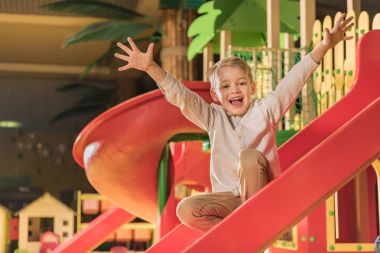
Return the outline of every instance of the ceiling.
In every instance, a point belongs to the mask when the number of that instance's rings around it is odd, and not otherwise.
[[[53,0],[32,0],[34,1],[26,0],[0,0],[0,9],[2,13],[22,14],[43,15],[52,15],[56,17],[57,13],[41,8],[41,6],[57,1]],[[124,7],[125,8],[135,10],[138,5],[139,0],[108,0],[105,2],[109,3]],[[59,14],[62,15],[74,16],[76,15],[63,14]]]
[[[76,81],[87,65],[99,57],[109,46],[109,42],[89,42],[71,46],[67,48],[62,48],[63,41],[86,25],[102,19],[69,15],[57,14],[40,8],[41,5],[53,2],[55,0],[0,0],[0,85],[1,89],[0,98],[0,120],[15,120],[20,121],[33,128],[39,128],[46,129],[52,127],[46,122],[58,112],[69,107],[78,99],[67,94],[57,94],[56,89],[66,81]],[[163,15],[159,7],[159,0],[103,0],[109,3],[113,3],[137,11],[160,21]],[[317,18],[340,11],[346,11],[346,0],[316,0],[317,8]],[[372,19],[375,13],[380,12],[380,0],[361,0],[362,10],[366,10]],[[110,74],[110,69],[106,67],[97,68],[94,78],[108,83],[114,79]],[[71,128],[91,119],[91,115],[86,118],[61,126],[64,129]]]
[[[66,48],[62,48],[63,41],[79,30],[84,26],[102,20],[98,18],[83,17],[75,15],[69,15],[45,10],[41,8],[42,5],[53,2],[53,0],[0,0],[0,32],[1,36],[0,45],[0,74],[13,73],[39,73],[73,75],[79,75],[84,69],[89,64],[99,57],[106,51],[109,46],[109,42],[88,42],[70,46]],[[159,0],[131,0],[127,1],[123,0],[108,0],[105,2],[116,4],[156,18],[160,21],[161,15],[158,6]],[[95,73],[105,76],[109,74],[110,70],[106,68],[98,68]]]
[[[37,73],[42,72],[56,74],[68,74],[77,75],[81,73],[86,65],[98,58],[109,46],[109,42],[89,42],[71,46],[63,49],[62,46],[63,41],[86,25],[102,19],[76,16],[53,12],[42,9],[41,6],[56,1],[54,0],[0,0],[0,32],[1,36],[0,45],[0,73],[25,72]],[[159,8],[159,0],[103,0],[103,1],[121,6],[144,14],[144,15],[153,17],[157,20],[161,20],[162,13]],[[321,18],[328,14],[331,15],[338,11],[345,11],[346,7],[346,0],[316,0],[317,8],[317,18]],[[376,12],[380,12],[380,0],[361,0],[362,10],[366,10],[372,18]],[[97,69],[97,73],[106,75],[110,73],[110,69],[105,68],[101,69]]]

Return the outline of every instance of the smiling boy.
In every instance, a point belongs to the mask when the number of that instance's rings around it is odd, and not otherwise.
[[[144,71],[152,77],[164,94],[169,103],[179,107],[184,116],[208,133],[211,145],[210,173],[212,188],[212,193],[206,193],[185,198],[177,205],[177,215],[184,224],[194,229],[206,232],[257,192],[269,182],[278,176],[280,172],[280,167],[276,144],[276,126],[290,106],[297,97],[307,79],[315,69],[327,51],[343,40],[352,39],[344,35],[346,31],[352,27],[351,18],[345,20],[344,13],[329,32],[326,28],[324,40],[298,63],[289,72],[284,79],[280,81],[275,90],[264,99],[255,99],[251,97],[255,92],[255,84],[248,64],[240,58],[234,57],[225,58],[217,63],[210,69],[209,78],[211,85],[210,94],[216,103],[208,104],[198,95],[181,84],[153,61],[153,43],[148,46],[147,52],[141,52],[132,39],[127,38],[131,48],[120,43],[117,45],[127,54],[123,55],[116,53],[114,56],[129,63],[119,68],[119,72],[132,68]]]

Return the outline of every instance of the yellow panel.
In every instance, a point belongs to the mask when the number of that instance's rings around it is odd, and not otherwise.
[[[355,74],[355,66],[356,44],[356,24],[354,24],[354,25],[350,30],[346,32],[346,36],[353,36],[354,38],[350,40],[346,41],[346,54],[345,73],[345,92],[346,94],[351,90]],[[355,14],[353,11],[349,11],[346,18],[353,16],[355,21]]]
[[[329,246],[328,248],[328,252],[374,252],[374,244],[370,243],[341,243],[337,244],[334,244]]]
[[[326,226],[327,232],[326,230],[327,240],[327,245],[330,245],[335,243],[335,204],[334,195],[333,195],[327,199],[326,202]]]
[[[335,238],[336,230],[335,223],[335,219],[337,215],[335,207],[335,199],[333,195],[327,199],[326,202],[326,248],[328,252],[374,252],[374,243],[336,243]],[[376,159],[372,164],[376,172],[378,180],[378,187],[380,183],[380,159]]]
[[[321,98],[320,92],[322,87],[322,65],[320,64],[314,72],[313,75],[313,87],[315,92],[317,96],[317,115],[321,115],[321,108],[320,104]],[[313,44],[313,48],[315,48],[321,40],[322,38],[322,26],[320,21],[316,20],[314,23],[313,28],[313,35],[312,40]]]
[[[374,18],[373,20],[372,27],[373,30],[378,29],[380,29],[380,13],[377,13]]]
[[[374,167],[378,180],[380,177],[380,160],[378,159],[376,160],[372,163],[373,169]]]
[[[363,11],[360,15],[358,21],[358,39],[360,39],[363,35],[369,31],[369,17],[367,12]]]
[[[313,44],[313,48],[315,48],[321,40],[322,38],[322,29],[321,22],[318,20],[317,19],[314,23],[313,30],[313,40],[312,38]],[[322,69],[321,64],[314,72],[314,79],[313,77],[314,83],[314,88],[317,93],[321,91],[322,81]]]
[[[344,78],[344,70],[343,72],[344,66],[343,67],[344,59],[344,43],[345,42],[341,41],[334,48],[334,78],[337,95],[337,100],[338,100],[343,96]],[[334,18],[334,24],[335,24],[337,20],[342,14],[341,12],[337,12]]]
[[[326,111],[329,106],[336,100],[331,98],[330,97],[330,92],[332,85],[332,50],[328,50],[325,55],[323,59],[323,79],[321,91],[321,110],[322,112]],[[330,16],[326,16],[323,21],[323,27],[322,31],[324,32],[326,28],[330,31],[331,31],[332,27],[332,20]],[[335,94],[334,91],[331,91],[332,94]]]

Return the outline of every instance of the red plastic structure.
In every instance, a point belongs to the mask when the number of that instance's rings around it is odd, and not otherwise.
[[[202,235],[181,225],[152,247],[148,252],[184,252],[259,252],[270,245],[276,238],[307,215],[331,194],[368,166],[375,159],[379,158],[380,146],[379,136],[380,122],[380,51],[378,46],[380,42],[380,31],[371,31],[364,36],[358,44],[357,57],[357,74],[353,90],[333,107],[281,147],[279,151],[282,167],[285,172],[208,233],[197,239]],[[159,90],[128,101],[102,114],[88,125],[82,132],[76,142],[73,153],[76,161],[85,168],[88,179],[99,192],[133,214],[155,223],[157,211],[157,168],[162,148],[169,138],[178,133],[191,132],[201,132],[198,128],[186,120],[175,107],[168,104]],[[209,86],[199,81],[186,84],[210,102]],[[307,249],[298,252],[324,252]],[[293,199],[291,205],[288,199]]]

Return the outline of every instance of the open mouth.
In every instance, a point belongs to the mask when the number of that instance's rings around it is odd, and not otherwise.
[[[241,105],[243,102],[243,98],[241,97],[235,97],[237,98],[233,98],[229,100],[229,104],[230,103],[233,105]]]

